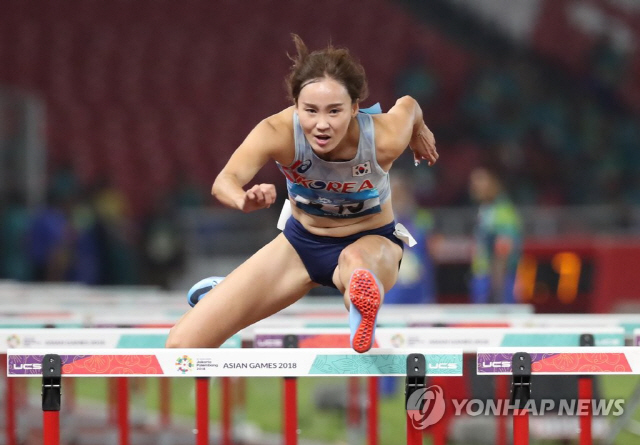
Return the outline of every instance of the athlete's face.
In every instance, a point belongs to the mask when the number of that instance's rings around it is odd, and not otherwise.
[[[353,103],[344,85],[334,79],[325,77],[311,81],[301,89],[296,106],[301,126],[307,139],[316,153],[320,155],[328,153],[335,149],[345,136],[352,119],[358,111],[358,103]]]

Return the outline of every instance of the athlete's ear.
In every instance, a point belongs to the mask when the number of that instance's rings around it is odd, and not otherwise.
[[[357,114],[359,110],[359,100],[355,100],[352,105],[352,117],[355,117]]]

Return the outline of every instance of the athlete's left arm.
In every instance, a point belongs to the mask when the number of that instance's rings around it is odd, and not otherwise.
[[[375,133],[376,141],[376,151],[378,162],[383,169],[388,170],[393,162],[400,156],[408,145],[414,153],[415,161],[427,160],[430,166],[434,165],[439,156],[436,150],[434,135],[424,123],[422,111],[416,100],[409,96],[404,96],[396,101],[396,103],[386,114],[374,115],[376,127]]]

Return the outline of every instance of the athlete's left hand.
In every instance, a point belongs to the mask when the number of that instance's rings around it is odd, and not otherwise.
[[[439,155],[436,150],[434,135],[424,122],[422,122],[418,130],[414,132],[409,143],[409,145],[414,154],[414,159],[417,166],[423,159],[428,161],[428,165],[431,166],[435,164],[439,157]]]

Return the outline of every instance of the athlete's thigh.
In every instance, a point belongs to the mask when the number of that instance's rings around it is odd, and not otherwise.
[[[174,326],[170,337],[182,347],[217,347],[229,337],[241,329],[282,309],[296,301],[317,285],[311,281],[307,272],[297,253],[282,234],[270,242],[237,268],[210,292]]]

